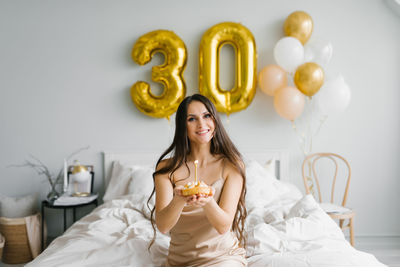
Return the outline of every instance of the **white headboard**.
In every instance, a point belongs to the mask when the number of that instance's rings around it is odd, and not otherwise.
[[[112,165],[114,161],[119,161],[125,164],[146,165],[156,164],[156,162],[161,155],[162,152],[158,151],[132,151],[118,152],[106,151],[103,152],[104,160],[104,169],[105,185],[107,186],[109,182],[111,174]],[[256,150],[240,150],[245,160],[249,160],[252,159],[257,161],[262,164],[265,164],[268,160],[275,159],[276,163],[275,169],[277,178],[284,181],[289,181],[289,154],[288,150],[284,149],[277,149],[273,150],[267,149],[260,149]]]

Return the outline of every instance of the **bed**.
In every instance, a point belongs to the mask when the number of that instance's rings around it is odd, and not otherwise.
[[[248,193],[246,199],[248,214],[245,227],[248,242],[247,255],[249,266],[341,266],[384,266],[373,255],[357,250],[350,245],[337,225],[320,207],[311,195],[302,195],[299,189],[288,181],[289,167],[287,150],[260,150],[243,152],[245,158]],[[153,187],[152,176],[154,165],[161,152],[104,152],[104,168],[106,191],[103,204],[75,223],[61,236],[57,238],[34,260],[25,266],[31,267],[64,266],[164,266],[168,250],[169,236],[157,232],[157,239],[149,252],[147,248],[153,234],[149,219],[150,213],[146,205],[147,199]]]

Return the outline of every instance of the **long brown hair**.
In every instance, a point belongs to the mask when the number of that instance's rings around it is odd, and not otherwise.
[[[243,181],[241,193],[232,225],[232,229],[236,234],[241,244],[246,247],[246,239],[244,233],[244,225],[247,214],[245,206],[246,184],[246,178],[243,161],[241,155],[229,137],[224,128],[214,105],[209,99],[202,95],[198,94],[194,94],[185,98],[180,104],[176,113],[175,124],[176,125],[174,138],[172,143],[168,148],[161,156],[158,160],[156,166],[170,153],[170,157],[165,166],[153,173],[153,182],[157,175],[166,173],[173,174],[178,168],[184,164],[187,166],[187,157],[190,153],[190,141],[187,135],[187,112],[189,104],[193,101],[198,101],[203,103],[213,118],[215,125],[214,137],[211,140],[210,152],[214,155],[220,155],[224,157],[233,164],[243,177]],[[154,235],[149,247],[154,243],[156,235],[155,221],[154,218],[155,206],[151,209],[149,205],[151,199],[155,193],[155,186],[147,202],[147,206],[151,211],[151,222],[153,229]]]

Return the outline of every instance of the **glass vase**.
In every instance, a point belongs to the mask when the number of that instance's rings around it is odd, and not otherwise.
[[[58,199],[60,195],[57,191],[55,187],[55,185],[51,185],[51,189],[49,193],[47,195],[47,200],[51,203],[52,203],[57,199]]]

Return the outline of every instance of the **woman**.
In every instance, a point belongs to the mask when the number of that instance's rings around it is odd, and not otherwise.
[[[212,102],[202,95],[197,94],[184,98],[178,109],[176,115],[176,128],[173,142],[158,160],[156,170],[153,175],[155,187],[152,194],[156,193],[156,203],[151,215],[152,223],[154,229],[154,212],[156,226],[163,233],[170,233],[171,239],[167,262],[167,266],[247,266],[244,247],[244,221],[246,217],[245,201],[245,177],[244,166],[240,154],[229,138],[224,128]],[[182,190],[186,183],[195,181],[194,160],[199,161],[197,174],[200,180],[212,187],[212,195],[206,195],[182,196]],[[167,159],[163,158],[171,152],[171,157]]]

